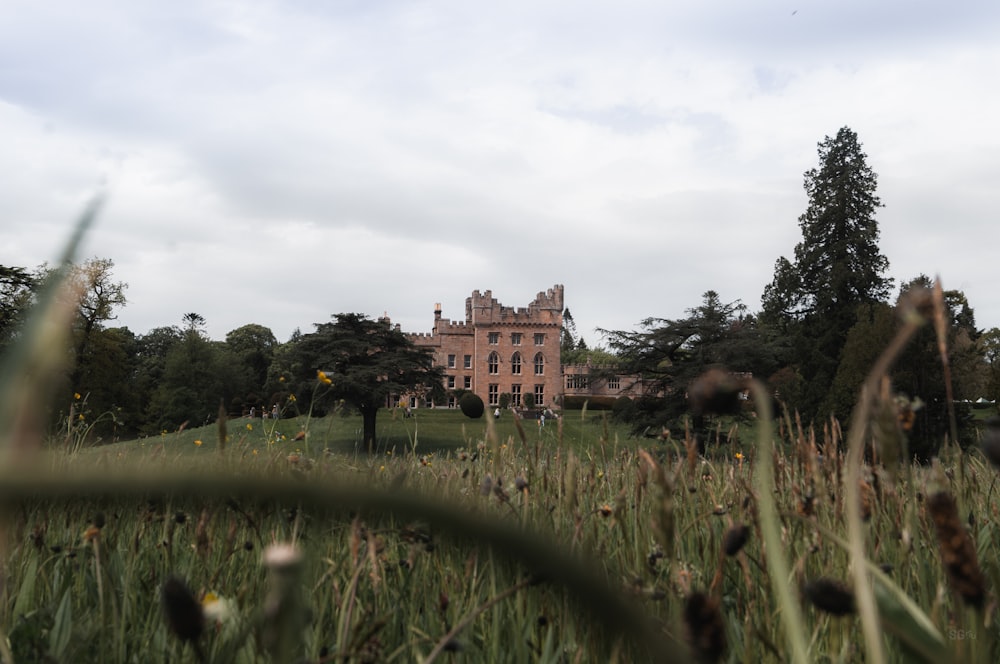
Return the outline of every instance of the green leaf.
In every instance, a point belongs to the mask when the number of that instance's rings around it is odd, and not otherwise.
[[[943,636],[930,619],[898,586],[882,574],[875,572],[874,592],[883,629],[897,638],[910,650],[912,655],[919,656],[921,660],[934,664],[951,660],[950,653]]]
[[[64,592],[56,613],[54,624],[49,636],[50,641],[49,646],[50,654],[57,659],[61,660],[66,649],[69,644],[72,633],[72,604],[70,590]]]
[[[35,578],[36,580],[38,563],[37,558],[32,558],[22,577],[22,582],[15,601],[13,611],[14,616],[24,615],[33,609]]]

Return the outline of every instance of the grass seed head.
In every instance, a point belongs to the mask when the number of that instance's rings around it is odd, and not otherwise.
[[[724,415],[736,414],[740,411],[742,384],[733,375],[721,369],[710,369],[692,382],[688,390],[689,400],[692,412],[696,415],[707,415],[711,414]]]
[[[726,652],[725,626],[718,599],[700,592],[694,592],[686,600],[684,610],[684,621],[688,642],[698,664],[707,664],[720,661]]]
[[[841,582],[824,577],[820,577],[803,585],[803,595],[817,608],[832,615],[840,616],[852,614],[856,611],[854,594],[852,589]]]
[[[954,589],[968,605],[978,608],[982,607],[985,597],[985,578],[979,566],[975,545],[960,518],[954,498],[942,490],[927,497],[927,508],[933,520],[937,533],[942,562]]]
[[[166,579],[161,590],[161,599],[169,629],[184,642],[196,642],[203,633],[205,620],[202,604],[196,598],[185,582],[179,577],[172,575]]]
[[[726,533],[723,540],[723,551],[726,556],[734,556],[743,548],[748,540],[750,531],[748,527],[744,523],[731,527]]]

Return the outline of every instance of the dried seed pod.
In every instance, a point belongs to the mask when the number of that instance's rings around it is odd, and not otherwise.
[[[743,386],[733,375],[721,369],[710,369],[692,382],[688,390],[688,394],[692,412],[697,416],[702,415],[717,414],[721,415],[738,413],[740,408],[740,396]]]
[[[876,495],[874,490],[871,484],[861,479],[860,484],[860,495],[862,519],[866,522],[870,520],[873,512]]]
[[[197,649],[197,641],[203,633],[205,620],[202,606],[184,581],[179,577],[171,575],[166,580],[161,590],[161,599],[169,629],[182,641],[195,643]]]
[[[803,587],[803,594],[815,607],[830,614],[840,616],[855,613],[855,605],[854,594],[851,588],[840,582],[826,577],[822,577],[806,583]]]
[[[684,620],[688,642],[697,661],[701,664],[707,664],[720,661],[724,655],[727,647],[724,622],[718,599],[700,592],[695,592],[686,599],[684,610]]]
[[[954,589],[968,605],[981,609],[985,598],[985,578],[979,566],[975,544],[961,521],[954,498],[946,492],[941,491],[927,497],[927,507],[936,528],[942,561]]]
[[[723,550],[726,556],[734,556],[742,549],[748,540],[750,531],[748,527],[744,524],[740,524],[730,528],[726,533],[723,540]]]

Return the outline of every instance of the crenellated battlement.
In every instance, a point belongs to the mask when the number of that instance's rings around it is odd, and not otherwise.
[[[493,297],[491,289],[482,293],[476,289],[466,301],[466,320],[469,325],[478,326],[496,324],[562,325],[564,288],[560,283],[544,292],[539,292],[534,300],[526,307],[512,307],[504,306]]]

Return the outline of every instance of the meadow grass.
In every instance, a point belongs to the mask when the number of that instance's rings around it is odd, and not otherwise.
[[[232,420],[230,442],[221,451],[208,428],[66,456],[60,452],[4,479],[0,495],[8,505],[3,628],[17,661],[195,661],[195,647],[172,633],[161,603],[162,586],[171,575],[184,580],[199,603],[213,608],[197,642],[207,661],[427,661],[445,656],[456,661],[645,661],[650,645],[588,603],[587,593],[560,585],[562,569],[545,563],[546,557],[583,564],[586,585],[608,585],[665,639],[698,643],[696,629],[718,629],[711,641],[728,645],[715,661],[788,661],[785,639],[762,538],[754,450],[705,458],[664,443],[592,444],[523,441],[517,434],[472,436],[461,445],[424,453],[345,453],[322,450],[310,457],[290,439],[262,445],[240,420]],[[903,639],[883,631],[888,662],[935,656],[954,661],[997,661],[992,590],[982,611],[969,607],[952,590],[926,497],[944,492],[955,497],[973,540],[988,589],[1000,581],[996,544],[995,472],[980,455],[955,453],[940,465],[910,468],[893,482],[880,468],[865,468],[865,545],[883,612],[896,612],[892,627],[910,631]],[[818,441],[782,423],[777,436],[786,442],[772,456],[782,551],[791,562],[787,582],[798,597],[809,661],[862,661],[858,615],[826,613],[807,602],[824,588],[817,580],[850,581],[845,492],[845,446],[833,428]],[[293,544],[302,557],[298,580],[305,613],[289,658],[275,652],[268,631],[274,572],[262,563],[262,551],[274,544]],[[708,621],[689,616],[692,596],[709,598]],[[433,507],[442,504],[472,519],[455,524]],[[691,661],[682,648],[665,649],[677,661]],[[399,499],[397,504],[380,504],[372,495]],[[518,549],[541,541],[541,553]],[[745,526],[742,546],[730,540]]]

